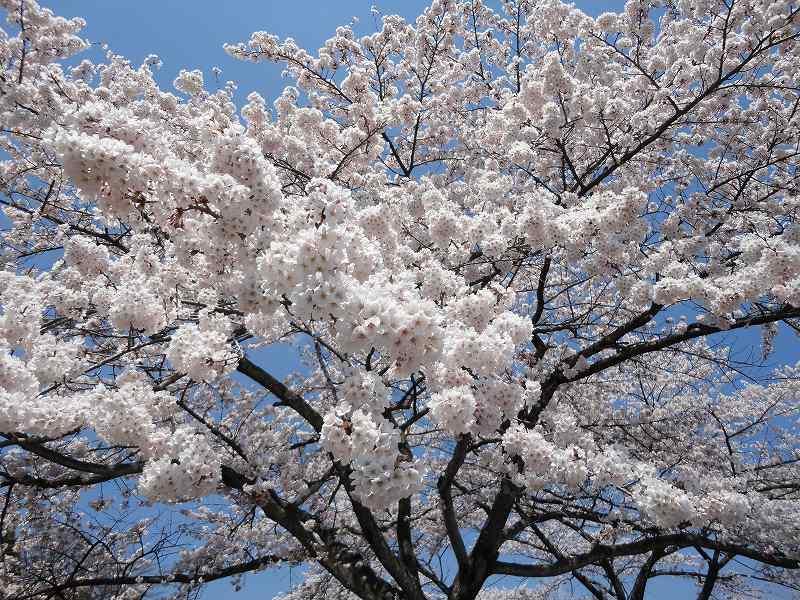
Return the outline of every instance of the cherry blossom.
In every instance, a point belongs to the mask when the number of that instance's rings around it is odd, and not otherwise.
[[[314,53],[262,30],[224,47],[236,59],[282,64],[291,84],[274,100],[230,83],[210,90],[221,69],[185,64],[171,85],[158,86],[156,54],[137,66],[109,49],[96,63],[87,58],[82,19],[61,17],[31,0],[0,0],[0,201],[4,222],[0,252],[0,599],[185,597],[222,578],[241,588],[249,573],[303,563],[303,581],[282,598],[513,600],[577,597],[644,599],[655,577],[682,578],[698,587],[697,598],[764,596],[800,589],[799,361],[795,336],[800,332],[800,109],[800,8],[788,0],[628,0],[623,11],[593,17],[560,0],[436,0],[413,22],[372,9],[373,26],[343,25]],[[295,371],[280,377],[271,357],[280,355]]]

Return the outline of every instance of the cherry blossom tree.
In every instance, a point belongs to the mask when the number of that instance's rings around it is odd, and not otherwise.
[[[697,598],[740,598],[800,588],[800,364],[772,358],[774,337],[800,330],[800,7],[795,0],[628,0],[623,13],[592,17],[558,0],[436,0],[414,23],[376,14],[374,33],[361,36],[341,26],[315,55],[263,31],[225,49],[238,59],[282,63],[293,82],[271,106],[255,91],[237,106],[233,84],[209,92],[200,70],[182,71],[169,92],[155,82],[156,56],[136,66],[110,51],[99,65],[83,58],[82,19],[64,19],[30,0],[0,0],[8,24],[0,32],[0,197],[5,215],[0,283],[0,599],[121,599],[192,596],[210,581],[228,578],[239,587],[248,572],[304,564],[303,582],[283,598],[521,600],[569,597],[627,600],[646,598],[653,578],[682,578],[696,584]],[[275,351],[293,355],[297,373],[282,381],[268,363]]]

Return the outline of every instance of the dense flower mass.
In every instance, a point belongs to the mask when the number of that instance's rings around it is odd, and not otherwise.
[[[159,87],[155,54],[138,66],[109,50],[98,64],[86,59],[82,18],[65,19],[31,0],[0,0],[0,204],[0,600],[188,598],[205,583],[277,566],[305,563],[304,580],[283,598],[517,600],[575,597],[643,600],[654,577],[684,578],[699,587],[699,598],[768,596],[800,588],[800,357],[796,353],[800,311],[800,7],[788,0],[627,0],[623,11],[593,17],[559,0],[435,0],[413,23],[373,10],[372,26],[343,26],[314,54],[261,30],[224,50],[238,59],[281,63],[292,82],[273,103],[253,91],[241,103],[233,82],[209,90],[206,70],[182,68],[170,87]]]

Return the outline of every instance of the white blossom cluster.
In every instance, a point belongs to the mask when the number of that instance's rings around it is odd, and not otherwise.
[[[137,486],[141,493],[154,500],[180,500],[200,489],[205,494],[213,492],[219,482],[219,457],[203,434],[188,426],[168,427],[169,419],[175,415],[175,401],[168,392],[154,392],[145,379],[130,371],[117,379],[118,388],[113,390],[98,387],[86,399],[86,405],[92,408],[86,418],[101,438],[112,444],[138,447],[145,465]]]
[[[416,493],[422,486],[422,473],[412,464],[405,464],[409,458],[398,453],[399,433],[385,422],[378,422],[370,413],[357,409],[346,414],[334,411],[325,416],[320,443],[337,460],[350,466],[352,470],[351,476],[357,499],[365,506],[373,508],[382,508],[396,503],[399,499]]]
[[[441,328],[438,322],[438,312],[432,302],[423,300],[405,302],[401,304],[394,301],[390,293],[368,296],[367,292],[373,282],[369,281],[361,287],[362,296],[350,305],[356,317],[353,321],[357,324],[349,331],[344,328],[340,337],[346,347],[352,350],[368,350],[373,347],[377,348],[391,356],[394,362],[393,372],[395,376],[400,377],[411,374],[423,364],[436,360],[441,352]]]
[[[78,426],[83,420],[84,403],[80,400],[47,397],[40,392],[78,374],[85,365],[82,345],[75,340],[61,339],[52,334],[40,332],[40,315],[47,296],[48,283],[4,272],[0,276],[0,305],[2,312],[0,316],[0,431],[13,432],[29,432],[33,435],[57,435]]]
[[[176,370],[186,374],[195,381],[213,381],[232,371],[239,359],[229,340],[231,332],[229,322],[223,318],[216,318],[205,311],[201,311],[199,325],[189,324],[182,325],[171,335],[171,339],[166,351],[166,356]]]
[[[202,71],[198,70],[189,71],[182,69],[173,83],[175,88],[189,95],[199,94],[203,90],[204,82]]]

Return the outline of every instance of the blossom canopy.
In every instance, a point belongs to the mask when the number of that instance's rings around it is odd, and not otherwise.
[[[558,0],[435,0],[415,22],[378,14],[372,34],[341,26],[316,54],[262,31],[224,50],[242,61],[282,63],[292,82],[271,105],[255,91],[237,104],[234,83],[210,92],[201,69],[182,69],[168,91],[155,83],[156,55],[137,66],[110,50],[99,64],[83,58],[82,18],[64,18],[30,0],[0,0],[7,25],[0,32],[0,198],[6,225],[0,249],[0,600],[184,598],[206,583],[288,564],[306,564],[303,582],[283,598],[517,600],[569,597],[643,599],[653,577],[687,578],[702,599],[800,589],[800,356],[774,358],[775,337],[800,333],[800,6],[789,0],[628,0],[622,13],[594,17]],[[268,352],[289,353],[298,371],[284,381],[269,367]]]

